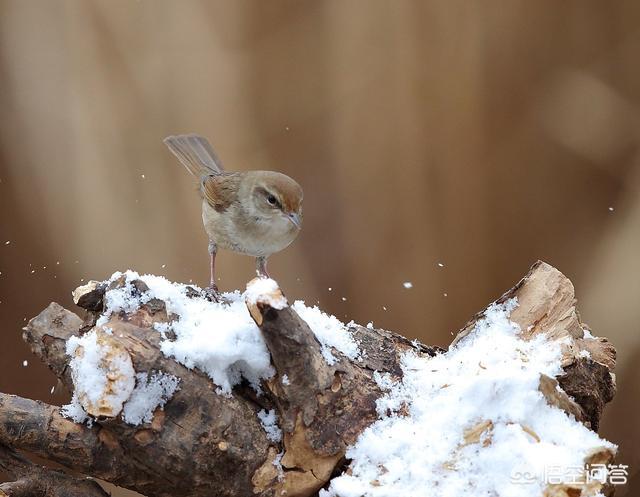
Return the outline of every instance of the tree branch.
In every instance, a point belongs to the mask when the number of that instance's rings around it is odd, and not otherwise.
[[[0,470],[4,471],[17,480],[0,484],[0,496],[5,497],[102,497],[110,497],[97,482],[87,478],[81,478],[73,476],[41,466],[35,464],[4,445],[0,444]]]

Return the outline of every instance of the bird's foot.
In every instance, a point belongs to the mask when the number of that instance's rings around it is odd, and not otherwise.
[[[203,292],[206,299],[212,302],[220,303],[224,301],[221,293],[216,285],[213,284],[206,288],[205,288]]]

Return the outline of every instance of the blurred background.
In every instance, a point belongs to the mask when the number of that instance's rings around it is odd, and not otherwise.
[[[50,393],[55,377],[30,354],[20,337],[23,324],[53,300],[73,310],[70,293],[77,285],[129,268],[205,285],[208,277],[207,240],[201,225],[200,202],[192,179],[160,141],[169,134],[197,132],[210,138],[228,170],[276,169],[295,177],[305,189],[305,217],[303,233],[291,247],[270,259],[270,269],[290,299],[304,299],[347,321],[368,322],[441,347],[475,313],[514,284],[540,258],[562,270],[575,283],[582,319],[619,348],[618,395],[605,411],[601,434],[622,446],[618,462],[630,465],[631,476],[640,468],[639,382],[640,332],[640,3],[633,1],[437,1],[335,0],[330,1],[0,0],[0,390],[59,404],[69,397],[63,390]],[[221,290],[241,289],[253,275],[253,259],[222,252],[218,266]],[[639,495],[640,485],[633,478],[616,495]]]

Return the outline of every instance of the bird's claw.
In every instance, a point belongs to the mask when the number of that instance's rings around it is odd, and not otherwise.
[[[230,304],[231,301],[224,297],[215,284],[204,289],[203,293],[205,298],[211,302],[219,303],[224,304]]]
[[[214,284],[204,289],[204,297],[209,301],[218,303],[222,302],[222,297],[221,293],[216,285]]]

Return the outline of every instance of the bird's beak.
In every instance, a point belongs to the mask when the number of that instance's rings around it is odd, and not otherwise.
[[[291,213],[287,215],[288,220],[291,221],[294,226],[299,230],[301,229],[301,223],[302,221],[300,215],[297,213]]]

